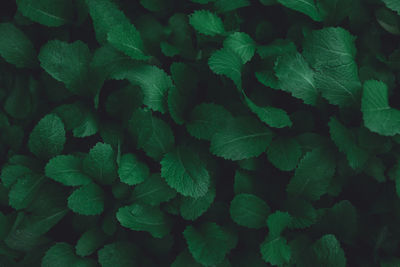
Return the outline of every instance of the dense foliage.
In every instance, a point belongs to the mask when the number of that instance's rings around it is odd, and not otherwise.
[[[171,266],[176,267],[214,266],[221,267],[296,266],[301,267],[399,267],[400,261],[400,86],[400,0],[139,0],[9,0],[0,3],[0,178],[0,266],[91,267]]]

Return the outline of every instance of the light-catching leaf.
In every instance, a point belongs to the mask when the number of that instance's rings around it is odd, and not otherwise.
[[[146,231],[150,233],[153,237],[161,238],[169,233],[171,225],[169,219],[165,214],[160,211],[158,207],[152,207],[147,205],[139,204],[131,204],[133,205],[123,207],[118,210],[116,216],[121,225],[132,230],[137,231]]]
[[[104,209],[104,200],[105,196],[103,191],[101,187],[93,183],[90,183],[79,188],[74,191],[68,198],[68,207],[74,212],[83,215],[97,215],[102,213]]]
[[[205,223],[200,226],[201,227],[195,228],[192,226],[188,226],[183,233],[185,239],[188,245],[188,248],[194,259],[198,262],[206,266],[214,266],[220,263],[224,260],[226,254],[231,250],[236,247],[237,241],[237,237],[232,233],[220,226],[214,223]]]
[[[61,153],[64,147],[66,140],[66,136],[63,122],[61,120],[59,117],[53,114],[49,114],[42,118],[34,128],[31,133],[29,137],[28,146],[30,151],[39,158],[48,159],[57,155]]]
[[[243,63],[241,57],[232,50],[228,48],[222,48],[222,49],[215,51],[208,60],[208,64],[210,68],[215,74],[224,75],[232,80],[239,90],[242,88],[242,84],[241,71]]]
[[[45,175],[50,178],[65,185],[70,186],[76,186],[83,185],[87,184],[91,182],[91,180],[88,176],[83,173],[82,166],[82,159],[72,155],[60,155],[51,159],[47,164],[45,168]]]
[[[251,60],[251,59],[254,55],[256,48],[256,44],[254,40],[247,34],[242,32],[235,32],[227,37],[224,41],[223,46],[233,51],[239,55],[242,60],[243,65],[244,64]]]
[[[267,238],[260,246],[261,255],[265,262],[269,263],[274,266],[281,266],[289,262],[291,258],[291,251],[290,247],[287,243],[287,241],[285,238],[278,236],[280,237],[272,238]]]
[[[396,12],[400,15],[400,2],[396,0],[382,0],[388,8]]]
[[[307,15],[315,21],[322,21],[321,15],[316,5],[314,0],[277,0],[278,2],[286,7],[300,12]]]
[[[339,242],[334,235],[329,234],[324,236],[313,244],[313,251],[316,257],[316,265],[320,266],[335,267],[346,267],[346,260],[344,252],[341,247]]]
[[[211,185],[208,191],[204,196],[196,198],[188,197],[183,197],[180,202],[180,213],[183,218],[187,220],[195,220],[198,218],[209,209],[211,205],[214,201],[216,195],[216,191],[214,186]]]
[[[46,26],[51,27],[57,27],[72,22],[74,18],[74,2],[67,0],[17,0],[18,10],[26,17],[34,21]]]
[[[224,26],[222,21],[218,16],[211,12],[206,10],[198,10],[189,16],[189,23],[193,26],[195,30],[202,34],[212,36],[223,34],[225,31]]]
[[[116,156],[111,145],[102,143],[97,143],[90,151],[83,161],[83,169],[85,173],[95,180],[95,181],[105,185],[112,184],[117,176]]]
[[[235,196],[231,202],[230,209],[231,218],[238,224],[250,228],[261,228],[266,226],[267,218],[270,212],[270,208],[265,201],[254,195],[250,194],[240,194]]]
[[[12,24],[10,23],[0,23],[0,36],[7,36],[7,38],[0,38],[0,54],[7,62],[12,64],[19,68],[28,67],[33,67],[37,64],[36,59],[36,52],[34,48],[33,44],[23,32]]]
[[[201,160],[198,154],[193,150],[183,147],[177,147],[175,150],[165,155],[161,162],[161,174],[168,184],[170,186],[183,195],[196,198],[204,196],[208,191],[210,184],[210,176],[205,164]]]
[[[362,104],[361,108],[363,115],[364,125],[370,130],[385,136],[392,136],[400,133],[400,110],[389,107],[388,90],[387,85],[382,82],[374,80],[369,80],[364,83],[364,86],[362,98]]]
[[[120,163],[119,162],[118,172],[121,182],[125,183],[129,185],[135,185],[141,183],[146,180],[149,176],[150,172],[149,173],[149,169],[146,164],[142,162],[133,154],[125,154],[121,156]]]
[[[240,117],[234,119],[219,131],[212,136],[210,151],[215,155],[230,160],[241,160],[256,157],[265,152],[271,141],[274,135],[272,131],[252,117]]]

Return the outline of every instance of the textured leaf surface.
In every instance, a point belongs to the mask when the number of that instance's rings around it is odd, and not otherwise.
[[[365,126],[370,130],[385,136],[392,136],[396,134],[400,134],[400,110],[394,109],[389,106],[388,89],[385,83],[378,81],[372,80],[364,82],[364,86],[362,98],[362,105],[361,109],[363,113],[363,118]]]
[[[299,160],[302,155],[301,147],[298,142],[294,139],[284,138],[278,138],[273,140],[267,152],[268,159],[274,166],[283,171],[290,171],[296,168]]]
[[[93,254],[95,251],[103,245],[107,238],[106,234],[100,229],[98,228],[92,228],[81,235],[81,236],[77,242],[76,247],[75,245],[76,254],[83,257]]]
[[[98,251],[98,261],[102,267],[122,267],[135,266],[138,264],[139,256],[139,252],[136,246],[130,243],[126,242],[117,242],[106,245],[102,249]]]
[[[240,194],[235,196],[231,203],[230,208],[230,212],[232,219],[238,224],[250,228],[261,228],[266,225],[266,220],[270,212],[270,208],[265,202],[265,201],[254,195],[250,194]]]
[[[225,46],[223,47],[230,49],[239,55],[242,60],[243,65],[244,64],[252,59],[251,58],[255,55],[254,54],[256,49],[256,44],[254,40],[247,34],[242,32],[235,32],[227,37],[224,41],[223,45]]]
[[[139,160],[134,154],[126,154],[121,157],[118,169],[118,172],[121,182],[125,183],[129,185],[135,185],[141,183],[147,179],[149,175],[149,169],[147,165]]]
[[[196,198],[204,196],[208,191],[210,184],[210,176],[204,163],[200,159],[196,152],[187,148],[179,147],[173,151],[165,155],[161,162],[161,174],[168,184],[170,186],[183,195]]]
[[[277,266],[283,265],[289,262],[291,258],[291,252],[290,248],[285,239],[285,238],[281,237],[277,237],[273,239],[267,239],[261,244],[260,249],[263,258],[265,262],[269,263],[272,265],[279,265]]]
[[[208,60],[208,64],[210,68],[215,74],[224,75],[232,80],[237,87],[241,90],[242,84],[241,86],[242,81],[241,74],[242,64],[243,66],[242,60],[239,55],[232,50],[227,48],[223,48],[214,52]]]
[[[273,137],[273,132],[268,128],[259,123],[258,121],[253,118],[247,117],[240,117],[228,123],[224,128],[213,135],[211,142],[210,150],[213,154],[226,159],[235,160],[239,160],[256,157],[265,152]]]
[[[195,229],[193,226],[188,226],[183,233],[184,237],[186,240],[190,252],[196,261],[206,266],[213,266],[223,261],[226,254],[236,246],[237,241],[237,237],[231,233],[229,231],[214,223],[206,223]]]
[[[221,19],[216,15],[209,11],[205,10],[198,10],[189,16],[189,23],[193,26],[195,30],[202,34],[212,36],[223,34],[225,31],[223,23]]]
[[[164,236],[169,233],[170,229],[170,222],[168,217],[160,211],[158,207],[153,207],[145,205],[139,204],[131,204],[133,205],[123,207],[119,209],[116,216],[121,225],[135,231],[145,231],[149,232],[153,236],[159,238]]]
[[[324,236],[316,242],[313,246],[313,250],[317,258],[316,261],[318,265],[330,267],[336,266],[341,267],[346,267],[346,260],[345,255],[341,247],[339,242],[334,235],[329,235]]]
[[[384,2],[387,7],[392,10],[397,12],[400,16],[400,5],[399,1],[393,0],[382,0],[382,2]]]
[[[216,195],[216,191],[214,187],[212,185],[210,188],[204,196],[196,198],[188,197],[183,197],[180,204],[180,213],[183,218],[187,220],[195,220],[208,210],[214,201]]]
[[[82,161],[80,158],[70,155],[61,155],[53,158],[48,162],[45,168],[45,172],[46,176],[56,181],[68,186],[74,186],[83,185],[87,184],[91,182],[91,180],[88,176],[83,173],[82,166]]]
[[[115,179],[117,175],[116,156],[111,145],[103,143],[97,143],[90,151],[83,161],[83,168],[86,174],[96,181],[102,184],[111,184]]]
[[[34,199],[40,188],[44,182],[44,177],[36,174],[26,174],[18,179],[16,183],[11,187],[9,194],[9,202],[10,206],[17,210],[23,209],[27,207],[32,201]]]
[[[49,114],[42,118],[34,128],[30,134],[28,143],[29,149],[33,154],[40,158],[47,159],[55,156],[61,153],[64,147],[66,140],[64,125],[60,118],[53,114]]]
[[[74,191],[68,198],[68,207],[76,213],[83,215],[97,215],[102,213],[104,209],[104,198],[105,198],[103,190],[97,185],[93,183],[90,183],[79,188]]]
[[[320,14],[314,1],[312,0],[277,0],[278,2],[288,8],[298,11],[307,15],[315,21],[321,21],[322,19]]]
[[[0,55],[8,62],[20,68],[25,67],[32,67],[36,65],[36,52],[34,48],[33,44],[23,32],[12,24],[10,23],[0,23],[0,36],[7,36],[7,38],[1,38],[0,43]]]

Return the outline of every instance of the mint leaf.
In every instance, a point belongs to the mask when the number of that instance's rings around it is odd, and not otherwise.
[[[322,21],[321,15],[318,10],[313,0],[277,0],[278,2],[288,8],[298,11],[307,15],[315,21]]]
[[[316,105],[317,103],[319,93],[316,87],[315,76],[314,72],[308,64],[300,54],[296,53],[297,54],[287,54],[283,56],[278,58],[275,64],[274,71],[275,69],[275,74],[279,81],[279,88],[285,91],[291,93],[295,97],[303,100],[307,104],[312,105]]]
[[[373,80],[369,80],[364,83],[364,87],[363,91],[362,100],[361,110],[363,114],[364,125],[370,130],[385,136],[393,136],[400,133],[400,111],[389,106],[388,89],[385,83],[379,81]]]
[[[146,180],[149,176],[149,169],[146,164],[145,164],[138,159],[134,154],[125,154],[121,157],[118,169],[118,174],[121,181],[121,182],[125,183],[129,185],[134,185],[139,184]]]
[[[116,215],[119,222],[123,226],[132,230],[137,231],[145,231],[149,232],[152,236],[157,238],[161,238],[169,233],[170,229],[170,222],[168,217],[159,210],[159,208],[146,205],[138,204],[131,204],[133,205],[123,207],[119,209]]]
[[[23,15],[31,20],[39,23],[46,26],[51,27],[58,27],[72,22],[74,18],[74,3],[68,0],[58,0],[54,1],[48,0],[17,0],[18,9]]]
[[[33,44],[29,38],[19,29],[11,23],[0,23],[0,34],[3,36],[7,36],[7,38],[1,38],[0,43],[0,55],[9,63],[14,65],[19,68],[27,67],[30,68],[34,67],[37,64],[36,59],[36,52]]]
[[[232,50],[227,48],[223,48],[214,52],[209,59],[208,64],[210,68],[215,74],[224,75],[232,80],[237,87],[237,88],[241,89],[242,85],[241,70],[243,65],[242,60],[239,55]]]
[[[40,158],[47,159],[55,156],[61,153],[64,147],[66,140],[64,125],[60,118],[53,114],[49,114],[42,118],[37,124],[32,131],[29,136],[28,146],[30,151],[35,155]]]
[[[175,141],[173,133],[169,125],[162,120],[152,115],[152,112],[148,110],[138,109],[133,113],[132,117],[129,122],[129,130],[130,132],[136,140],[138,148],[143,149],[147,155],[157,160],[161,159],[163,155],[170,151],[173,148]]]
[[[266,220],[270,212],[270,208],[265,201],[254,195],[250,194],[240,194],[235,196],[231,203],[230,208],[230,212],[231,218],[238,224],[250,228],[261,228],[266,226]]]
[[[196,152],[190,149],[183,147],[177,147],[175,150],[165,155],[161,162],[161,176],[165,179],[169,186],[170,186],[183,195],[196,198],[204,196],[208,191],[210,183],[210,176],[206,167]]]
[[[224,47],[233,51],[239,55],[242,60],[243,65],[244,64],[251,60],[251,59],[254,55],[256,48],[256,44],[254,40],[247,34],[242,32],[235,32],[228,36],[224,41],[223,45]]]
[[[273,132],[268,128],[264,126],[255,119],[251,117],[240,117],[231,121],[222,129],[214,134],[212,138],[210,150],[214,155],[231,160],[239,160],[256,157],[265,152],[273,137]]]
[[[206,266],[214,266],[220,263],[224,260],[226,254],[231,250],[236,247],[237,241],[237,237],[233,234],[224,228],[215,223],[207,222],[195,228],[192,226],[188,226],[183,233],[185,239],[188,245],[188,248],[194,259],[198,262]]]
[[[176,191],[170,187],[168,185],[162,177],[158,174],[154,174],[149,177],[142,183],[141,183],[134,188],[131,199],[136,203],[141,203],[148,204],[152,206],[156,206],[163,202],[167,202],[168,201],[176,196]]]
[[[224,33],[225,33],[225,31],[223,23],[221,19],[216,15],[209,11],[205,10],[197,10],[189,16],[189,22],[193,27],[195,30],[202,34],[211,36],[220,35]]]
[[[93,183],[90,183],[79,188],[74,191],[68,198],[68,207],[74,212],[83,215],[98,215],[102,213],[104,209],[104,198],[105,198],[103,190],[97,185]]]
[[[84,172],[96,181],[102,184],[112,184],[117,176],[116,156],[111,145],[102,143],[97,143],[90,151],[83,161],[83,168]]]
[[[277,168],[283,171],[290,171],[296,168],[299,160],[302,155],[301,147],[295,139],[291,138],[277,138],[272,141],[267,151],[268,160]]]
[[[203,103],[198,105],[192,110],[189,121],[186,125],[188,132],[193,136],[199,139],[211,140],[212,137],[217,130],[227,124],[233,118],[230,112],[223,107],[222,106],[210,103]]]
[[[61,155],[53,158],[49,161],[45,167],[45,175],[50,178],[56,181],[68,186],[72,186],[85,185],[91,182],[90,178],[83,173],[82,166],[82,161],[80,158],[70,155]]]

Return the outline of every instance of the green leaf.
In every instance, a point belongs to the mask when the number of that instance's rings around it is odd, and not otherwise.
[[[239,55],[232,50],[227,48],[223,48],[214,52],[208,60],[208,64],[210,68],[215,74],[224,75],[232,80],[239,90],[242,88],[241,70],[243,65],[242,60]]]
[[[189,16],[189,22],[193,27],[195,30],[202,34],[212,36],[224,34],[225,32],[224,26],[222,21],[218,16],[211,12],[207,10],[196,10],[195,12],[190,15]]]
[[[112,184],[117,176],[116,156],[111,145],[102,143],[97,143],[90,151],[83,161],[83,168],[84,172],[96,181],[102,184],[107,185]]]
[[[90,183],[79,188],[74,191],[68,198],[68,207],[74,212],[83,215],[98,215],[102,213],[104,209],[104,197],[105,199],[104,193],[101,187],[93,183]]]
[[[204,266],[198,263],[197,263],[189,252],[185,250],[185,251],[181,253],[176,257],[174,261],[171,265],[171,267],[185,267],[189,266],[194,267],[200,267]]]
[[[245,101],[247,105],[253,113],[257,115],[259,119],[271,127],[278,128],[290,127],[292,126],[292,122],[290,118],[287,113],[283,109],[277,108],[270,106],[265,106],[261,107],[257,105],[249,98],[245,95]]]
[[[101,266],[102,267],[127,267],[138,266],[140,256],[139,251],[137,247],[131,243],[125,242],[117,242],[106,245],[102,249],[98,251],[98,260]]]
[[[364,83],[364,86],[362,98],[362,103],[361,110],[363,114],[364,125],[370,130],[385,136],[393,136],[400,133],[400,111],[389,106],[388,89],[385,83],[379,81],[373,80],[369,80]]]
[[[141,65],[121,71],[113,76],[114,78],[119,80],[123,79],[127,79],[134,85],[139,85],[141,88],[144,96],[143,103],[154,111],[158,111],[162,113],[165,113],[167,109],[167,97],[168,89],[172,87],[172,82],[170,76],[163,70],[155,66],[145,65]]]
[[[139,203],[148,204],[152,206],[156,206],[163,202],[167,202],[168,201],[176,196],[176,191],[169,187],[165,180],[166,179],[161,178],[160,174],[154,174],[149,177],[142,183],[136,186],[133,191],[132,195],[132,199],[135,203]]]
[[[148,110],[139,109],[134,112],[129,123],[129,128],[130,132],[134,137],[136,139],[138,148],[143,149],[147,155],[154,159],[159,160],[163,157],[164,154],[170,151],[173,147],[175,142],[173,133],[169,125],[162,120],[152,115],[152,112]]]
[[[318,148],[306,153],[299,163],[294,176],[290,181],[287,187],[287,192],[295,196],[300,196],[306,199],[313,200],[318,200],[323,194],[327,193],[327,189],[332,177],[335,172],[336,163],[331,151],[321,148]]]
[[[76,41],[72,43],[68,43],[57,40],[51,40],[41,48],[38,58],[40,62],[41,67],[55,79],[58,81],[63,82],[70,91],[75,94],[87,94],[88,90],[87,85],[89,74],[89,64],[91,59],[91,55],[89,49],[86,44],[80,41]]]
[[[1,171],[1,176],[0,174],[2,185],[6,187],[6,188],[10,188],[18,179],[19,178],[32,173],[32,172],[28,167],[21,165],[4,165]]]
[[[400,15],[400,5],[399,1],[395,0],[382,0],[388,8],[396,12]]]
[[[124,154],[121,158],[119,163],[118,172],[121,182],[125,183],[129,185],[134,185],[139,184],[146,180],[149,176],[150,172],[148,166],[142,162],[133,154]]]
[[[287,243],[286,239],[282,237],[278,237],[274,238],[267,238],[260,246],[260,250],[263,258],[265,262],[269,263],[274,266],[282,266],[285,264],[289,263],[289,262],[291,258],[291,251],[290,247]]]
[[[187,226],[183,234],[186,241],[188,245],[188,248],[194,259],[198,262],[206,266],[214,266],[223,261],[225,257],[232,249],[236,247],[237,242],[237,238],[235,235],[224,228],[214,223],[207,222],[196,228],[192,226]]]
[[[211,186],[205,195],[201,197],[196,198],[188,197],[183,197],[180,202],[180,213],[182,217],[186,220],[195,220],[198,218],[208,210],[214,201],[216,195],[216,191],[214,186]]]
[[[33,44],[23,32],[12,24],[10,23],[0,23],[0,36],[7,36],[7,38],[1,38],[0,43],[0,55],[9,63],[14,65],[19,68],[27,67],[30,68],[36,66],[36,52]]]
[[[210,103],[203,103],[198,105],[192,110],[189,121],[186,125],[188,132],[193,136],[199,139],[210,140],[214,134],[220,127],[224,127],[229,121],[233,119],[233,115],[222,106]]]
[[[33,199],[34,199],[40,188],[43,184],[45,180],[45,177],[40,175],[34,174],[26,174],[25,176],[19,177],[17,181],[11,188],[9,192],[9,205],[17,210],[23,209],[30,205]]]
[[[36,81],[31,78],[26,77],[21,75],[16,77],[11,91],[8,96],[4,104],[4,109],[8,114],[17,119],[24,119],[28,117],[33,111],[34,102],[32,98],[32,93],[31,93],[34,89],[36,85]],[[0,29],[1,31],[1,24]]]
[[[269,237],[274,238],[279,237],[282,233],[292,222],[292,218],[289,213],[285,212],[277,211],[272,214],[268,216],[267,223],[269,231]]]
[[[40,158],[46,159],[51,158],[61,153],[64,147],[66,140],[66,136],[63,122],[61,120],[59,117],[53,114],[49,114],[42,118],[37,124],[32,131],[29,136],[28,146],[30,151],[35,155]]]
[[[212,138],[210,150],[214,155],[231,160],[240,160],[259,156],[266,150],[272,140],[274,134],[271,130],[260,123],[255,119],[251,117],[240,117],[231,121],[222,129],[214,134]]]
[[[268,216],[270,212],[270,208],[265,202],[265,201],[254,195],[250,194],[240,194],[235,196],[231,202],[230,209],[230,214],[232,219],[238,224],[249,228],[253,228],[257,229],[266,226],[266,221]]]
[[[31,20],[46,26],[51,27],[58,27],[72,22],[74,18],[74,4],[72,1],[66,0],[17,0],[18,9],[23,15]]]
[[[161,238],[169,233],[171,225],[169,218],[165,214],[160,211],[158,207],[152,207],[147,205],[139,204],[131,204],[133,205],[123,207],[119,209],[116,215],[119,222],[123,226],[132,230],[137,231],[145,231],[149,232],[152,236],[157,238]]]
[[[356,49],[354,42],[355,38],[347,31],[341,28],[322,28],[324,29],[313,31],[306,36],[303,45],[303,55],[310,65],[316,70],[314,79],[316,86],[321,93],[323,97],[327,99],[329,103],[342,107],[347,106],[354,106],[358,105],[361,91],[361,84],[358,75],[358,67],[355,61]]]
[[[315,21],[322,21],[321,15],[318,10],[317,6],[315,4],[314,0],[277,0],[279,3],[286,7],[302,13],[305,14],[311,18]]]
[[[82,166],[82,161],[80,158],[70,155],[61,155],[53,158],[48,162],[45,168],[45,175],[50,178],[56,181],[68,186],[72,186],[85,185],[91,182],[91,179],[83,173]]]
[[[359,147],[356,141],[356,137],[354,133],[349,130],[334,117],[331,117],[329,124],[328,122],[330,133],[331,139],[332,139],[340,151],[344,153],[346,156],[350,166],[354,169],[358,169],[363,167],[367,161],[369,157],[369,155],[367,151]]]
[[[75,245],[76,254],[83,257],[88,256],[92,254],[103,245],[107,238],[107,235],[99,228],[92,228],[83,233],[77,242],[76,247]]]
[[[273,58],[274,58],[288,54],[295,54],[297,51],[296,45],[291,41],[287,39],[276,39],[267,45],[259,46],[257,48],[257,52],[262,59]]]
[[[85,266],[80,264],[79,265],[81,259],[78,258],[74,253],[73,247],[69,244],[62,242],[61,243],[57,243],[50,248],[43,257],[41,266],[44,267],[50,267],[57,266],[62,267],[81,266]]]
[[[314,244],[312,248],[314,253],[315,253],[317,266],[338,267],[346,267],[346,260],[345,255],[343,250],[340,246],[339,242],[334,235],[329,234],[324,236],[316,242]]]
[[[223,44],[224,48],[227,48],[233,51],[239,55],[242,60],[243,65],[244,64],[251,60],[251,59],[254,55],[256,48],[256,44],[254,40],[247,34],[242,32],[235,32],[230,35],[225,39]]]
[[[319,93],[317,89],[314,76],[314,72],[308,64],[300,54],[296,53],[297,54],[287,54],[281,57],[279,57],[275,63],[275,67],[274,68],[276,77],[279,79],[279,88],[285,91],[291,93],[295,97],[303,100],[307,104],[312,105],[316,105],[318,99]]]
[[[301,146],[299,144],[295,139],[291,138],[286,138],[281,137],[274,139],[269,147],[267,152],[268,160],[277,168],[283,171],[290,171],[296,168],[297,165],[302,154]]]
[[[286,204],[288,212],[289,212],[292,218],[289,228],[294,229],[303,229],[309,227],[315,223],[317,222],[317,212],[310,202],[307,201],[299,198],[289,198]]]
[[[326,23],[330,25],[337,25],[341,22],[352,13],[352,10],[355,9],[354,0],[322,0],[317,2],[318,9],[320,10],[321,15]]]
[[[210,176],[205,164],[201,160],[197,153],[191,149],[184,147],[177,147],[175,150],[165,155],[161,162],[161,176],[165,179],[169,186],[170,186],[183,195],[196,198],[204,196],[209,189],[210,183]]]
[[[214,5],[218,12],[225,13],[236,10],[237,9],[245,7],[250,6],[250,1],[248,0],[216,0]]]

